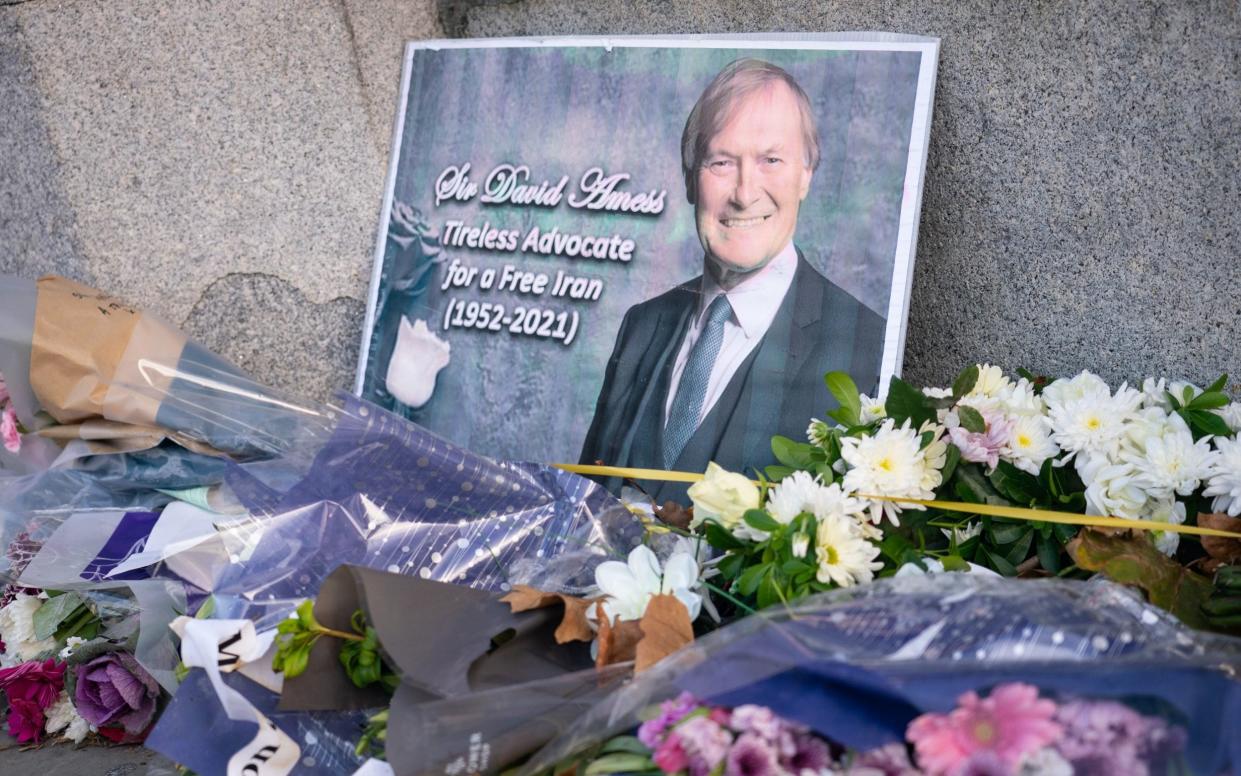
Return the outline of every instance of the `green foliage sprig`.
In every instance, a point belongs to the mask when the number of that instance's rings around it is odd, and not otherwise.
[[[285,620],[278,625],[277,648],[273,661],[273,670],[284,673],[287,678],[295,677],[305,672],[313,646],[324,636],[340,639],[346,642],[340,647],[339,660],[355,687],[363,688],[380,682],[390,691],[395,689],[396,677],[386,670],[380,652],[377,631],[367,624],[364,613],[360,610],[355,611],[351,618],[352,633],[325,627],[315,619],[313,610],[314,602],[308,599],[296,608],[296,617]]]

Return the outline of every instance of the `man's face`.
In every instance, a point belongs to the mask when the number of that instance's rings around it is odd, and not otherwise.
[[[809,190],[812,172],[807,166],[801,115],[794,93],[783,83],[776,83],[737,102],[726,125],[710,141],[697,175],[696,223],[701,243],[720,274],[747,273],[765,266],[793,237],[800,204]]]

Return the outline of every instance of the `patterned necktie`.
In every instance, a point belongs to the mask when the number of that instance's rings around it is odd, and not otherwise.
[[[720,293],[710,304],[702,331],[692,348],[680,379],[676,394],[671,406],[663,437],[663,460],[665,469],[670,469],[681,453],[698,426],[712,370],[722,344],[725,323],[731,318],[732,309],[725,295]]]

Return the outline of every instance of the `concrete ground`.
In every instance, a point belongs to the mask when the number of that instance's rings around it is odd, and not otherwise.
[[[26,747],[0,732],[0,776],[144,776],[149,773],[165,776],[173,776],[176,766],[169,760],[141,746],[86,746],[75,749],[72,744],[50,744],[33,748]],[[151,766],[161,766],[153,770]]]

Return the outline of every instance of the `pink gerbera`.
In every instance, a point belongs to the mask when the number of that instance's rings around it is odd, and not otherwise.
[[[959,697],[957,708],[947,714],[925,714],[912,721],[907,731],[907,737],[916,749],[918,764],[931,776],[952,775],[975,755],[982,752],[992,753],[1009,768],[1015,768],[1023,757],[1054,742],[1062,733],[1062,727],[1052,720],[1057,707],[1051,700],[1039,699],[1037,687],[1018,683],[997,686],[987,699],[980,699],[975,692],[968,692]]]

